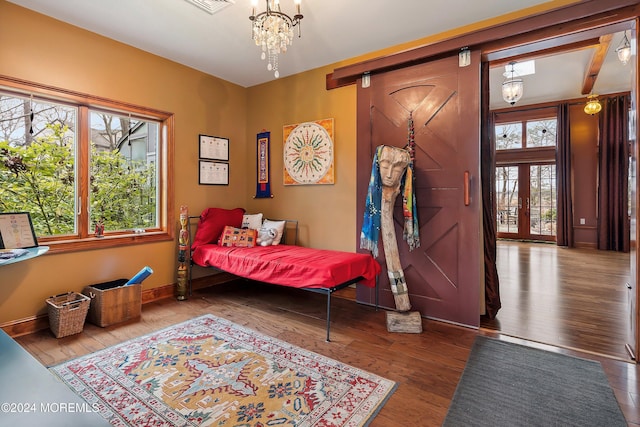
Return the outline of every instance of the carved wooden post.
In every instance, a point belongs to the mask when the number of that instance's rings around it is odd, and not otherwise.
[[[176,291],[178,300],[186,300],[187,296],[187,283],[189,255],[187,252],[189,249],[189,244],[190,238],[187,227],[188,217],[188,210],[187,206],[180,206],[180,219],[181,229],[179,235],[178,270],[177,273],[177,289]]]
[[[401,179],[410,161],[410,155],[406,150],[394,147],[384,146],[380,154],[379,162],[380,176],[382,184],[381,217],[381,231],[388,275],[397,310],[402,312],[409,311],[411,307],[408,294],[408,289],[400,261],[393,217],[393,210],[396,199],[400,191]]]

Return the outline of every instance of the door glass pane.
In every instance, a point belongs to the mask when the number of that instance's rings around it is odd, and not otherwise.
[[[497,233],[518,233],[518,166],[507,166],[505,167],[496,167],[496,180],[497,220]]]
[[[556,146],[556,138],[557,120],[555,119],[528,121],[526,124],[526,144],[527,148],[535,147]]]
[[[557,213],[556,204],[556,186],[555,165],[530,165],[530,233],[534,235],[556,236],[556,217]]]
[[[495,125],[496,150],[513,149],[522,148],[522,122],[517,122],[515,123],[506,123]]]
[[[90,220],[92,225],[101,220],[106,231],[116,231],[153,228],[158,227],[157,185],[156,156],[159,139],[159,123],[139,120],[124,116],[92,111],[91,115],[90,200]]]

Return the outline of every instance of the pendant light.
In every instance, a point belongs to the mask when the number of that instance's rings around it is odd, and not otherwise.
[[[504,101],[510,104],[510,105],[514,105],[518,100],[520,100],[523,94],[523,80],[515,75],[515,66],[516,62],[510,62],[511,70],[505,73],[507,76],[510,72],[510,78],[503,82],[502,87],[502,94]]]
[[[623,39],[621,43],[616,50],[617,55],[619,60],[625,65],[628,63],[631,57],[631,47],[625,31]]]
[[[602,107],[602,106],[596,94],[588,95],[588,99],[586,104],[584,108],[584,113],[592,115],[596,114],[601,111]]]

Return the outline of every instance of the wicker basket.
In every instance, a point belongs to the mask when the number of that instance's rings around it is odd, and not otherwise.
[[[46,300],[48,307],[48,313],[50,329],[57,338],[59,338],[79,333],[83,331],[84,324],[90,303],[90,298],[80,293],[73,292],[70,292],[50,297]]]

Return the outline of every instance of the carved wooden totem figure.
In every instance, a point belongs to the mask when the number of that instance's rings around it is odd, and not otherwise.
[[[179,235],[178,267],[177,276],[177,300],[183,300],[187,299],[188,271],[189,255],[188,251],[190,238],[187,227],[188,217],[188,210],[187,206],[180,206],[180,219],[181,229]]]
[[[405,277],[400,262],[393,217],[393,210],[396,198],[400,192],[401,180],[411,160],[409,152],[403,149],[389,146],[383,146],[378,161],[382,188],[381,211],[381,232],[389,279],[397,310],[403,312],[411,309]]]

